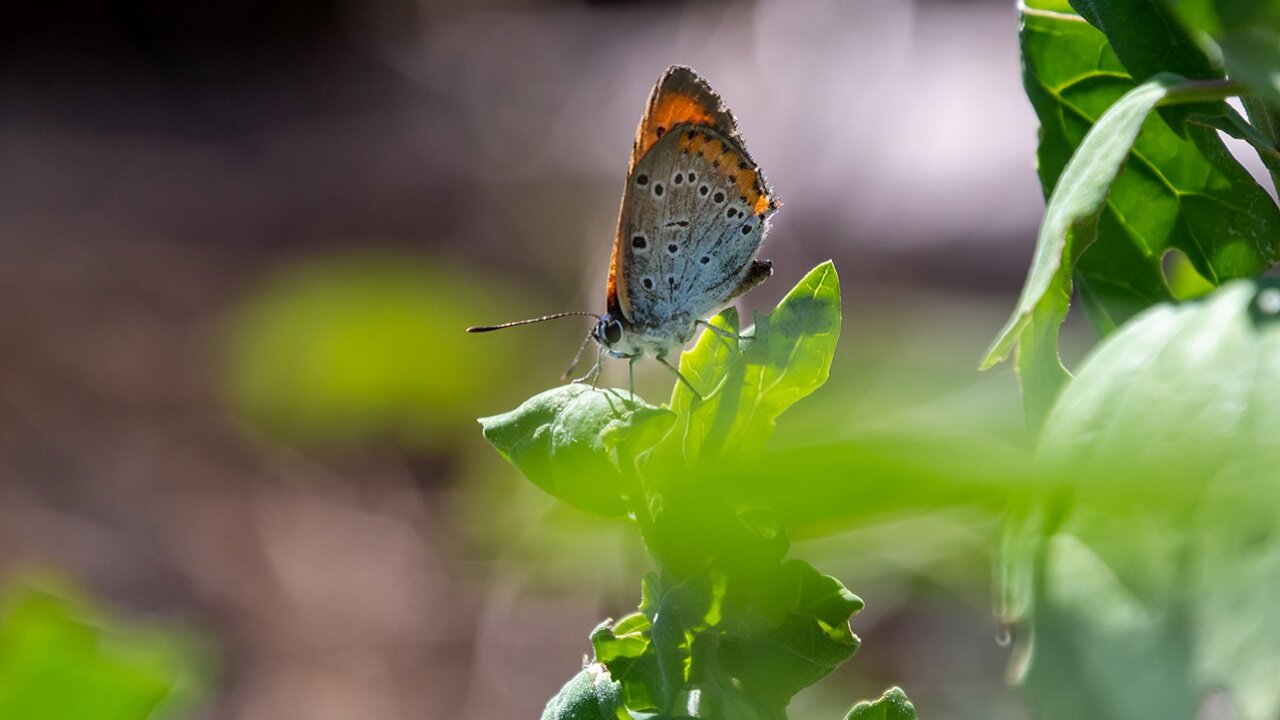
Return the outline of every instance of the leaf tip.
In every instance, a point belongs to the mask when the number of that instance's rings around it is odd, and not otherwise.
[[[978,371],[985,371],[1005,361],[1009,355],[1018,335],[1029,320],[1028,314],[1016,310],[1014,315],[1008,320],[989,347],[978,366]]]
[[[880,698],[874,701],[865,701],[855,705],[846,717],[846,720],[916,720],[917,716],[914,706],[900,688],[895,686],[884,692]]]

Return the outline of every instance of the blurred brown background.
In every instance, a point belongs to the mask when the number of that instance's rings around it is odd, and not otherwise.
[[[217,659],[206,698],[190,716],[243,720],[533,717],[590,650],[585,636],[599,620],[634,609],[645,558],[634,536],[554,506],[484,446],[472,418],[503,411],[554,382],[587,327],[570,322],[491,337],[464,337],[462,327],[566,309],[598,309],[631,137],[651,84],[670,63],[690,64],[710,80],[737,113],[745,139],[784,203],[765,249],[779,273],[744,304],[767,309],[817,261],[834,257],[846,290],[843,355],[825,405],[864,425],[883,419],[865,408],[892,408],[915,422],[959,402],[988,404],[993,423],[1016,424],[1016,397],[1008,371],[980,379],[971,371],[1021,285],[1042,200],[1034,172],[1035,120],[1020,90],[1015,9],[1003,0],[678,2],[402,1],[179,4],[143,0],[11,7],[0,22],[0,584],[52,567],[125,616],[181,622],[208,637]],[[839,674],[796,701],[797,716],[830,716],[889,684],[903,684],[925,717],[1022,717],[988,608],[987,536],[959,522],[902,517],[863,531],[857,555],[845,537],[797,548],[868,601],[855,626],[866,646]],[[660,400],[670,378],[646,367],[640,390]],[[941,366],[961,379],[944,387],[911,381]]]

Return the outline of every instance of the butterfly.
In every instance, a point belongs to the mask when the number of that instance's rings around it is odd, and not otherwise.
[[[606,355],[630,360],[629,372],[637,360],[649,355],[670,369],[697,396],[698,392],[668,359],[691,340],[699,324],[721,334],[726,332],[705,321],[722,307],[767,279],[772,273],[771,261],[755,258],[779,204],[760,169],[747,152],[732,112],[707,82],[689,67],[672,66],[663,73],[652,91],[637,130],[623,194],[607,282],[605,313],[571,311],[497,325],[469,327],[467,332],[484,332],[580,314],[598,318],[565,376],[571,372],[587,343],[594,339],[600,349],[595,366],[583,379],[597,375]]]

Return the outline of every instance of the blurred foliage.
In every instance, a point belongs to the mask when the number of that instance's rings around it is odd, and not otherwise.
[[[1222,691],[1240,719],[1259,720],[1280,716],[1274,598],[1280,583],[1280,533],[1273,513],[1279,499],[1275,434],[1280,376],[1280,285],[1255,278],[1275,262],[1280,245],[1280,211],[1221,145],[1219,130],[1248,141],[1276,177],[1274,77],[1280,76],[1280,16],[1274,3],[1131,0],[1116,2],[1030,0],[1023,8],[1022,48],[1027,92],[1041,120],[1040,171],[1048,203],[1023,297],[986,359],[990,366],[1015,346],[1028,416],[1041,430],[1023,495],[1006,524],[1000,564],[1001,614],[1018,634],[1015,671],[1038,718],[1194,718],[1210,693]],[[1103,341],[1070,378],[1057,358],[1057,332],[1068,308],[1073,283]],[[1236,115],[1223,99],[1243,92],[1251,123]],[[1161,272],[1167,251],[1186,254],[1169,262],[1168,278]],[[1178,305],[1172,298],[1200,298]]]
[[[680,371],[700,392],[677,383],[667,408],[632,400],[629,392],[572,385],[545,391],[510,413],[481,420],[486,438],[536,484],[576,507],[607,515],[624,514],[636,523],[660,570],[645,578],[639,611],[618,621],[602,623],[591,636],[600,670],[578,675],[548,706],[548,717],[568,717],[563,708],[581,708],[582,717],[595,717],[615,692],[621,700],[618,717],[659,715],[711,718],[783,718],[791,696],[825,676],[854,654],[860,643],[847,624],[863,603],[836,579],[822,574],[803,561],[785,558],[789,545],[787,530],[774,511],[745,487],[716,471],[721,466],[760,458],[779,414],[826,382],[840,329],[839,282],[833,266],[828,262],[811,271],[769,315],[760,315],[740,336],[736,312],[726,311],[712,321],[721,332],[706,332],[681,358]],[[802,489],[805,477],[791,471],[792,482]],[[600,684],[598,673],[605,672],[617,685]]]
[[[53,581],[31,579],[14,583],[5,593],[0,618],[0,717],[28,720],[155,720],[179,717],[190,711],[208,674],[207,657],[198,638],[185,631],[157,626],[142,626],[109,617],[85,598]]]
[[[1048,487],[1060,488],[1010,522],[1004,569],[1006,620],[1025,624],[1023,678],[1042,718],[1194,717],[1208,691],[1224,689],[1242,719],[1259,720],[1280,715],[1280,693],[1273,680],[1280,673],[1273,599],[1280,585],[1280,532],[1273,513],[1280,497],[1276,479],[1280,450],[1274,442],[1280,404],[1280,283],[1235,281],[1196,303],[1160,305],[1134,319],[1091,353],[1049,416],[1037,460]]]
[[[1168,0],[1168,4],[1208,51],[1221,57],[1229,76],[1244,83],[1259,94],[1266,104],[1280,107],[1280,79],[1273,70],[1280,65],[1280,5],[1272,0]],[[1176,28],[1179,23],[1169,23]]]
[[[441,448],[459,440],[478,403],[492,385],[504,382],[522,359],[513,338],[478,343],[462,331],[479,317],[496,317],[501,303],[466,271],[423,256],[382,254],[341,256],[300,263],[268,279],[231,320],[227,386],[233,409],[261,431],[285,441],[313,446],[388,438],[406,447]]]

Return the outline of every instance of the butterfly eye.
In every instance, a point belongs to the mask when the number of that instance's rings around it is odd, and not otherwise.
[[[615,321],[611,321],[604,327],[604,335],[607,345],[613,345],[621,341],[622,333],[621,323]]]

